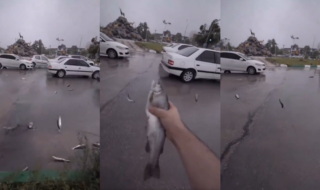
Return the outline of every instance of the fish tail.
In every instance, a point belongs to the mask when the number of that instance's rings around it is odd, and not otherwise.
[[[150,178],[153,177],[159,179],[160,177],[160,173],[159,160],[154,168],[152,165],[153,164],[148,163],[145,168],[144,173],[144,181],[145,181]]]

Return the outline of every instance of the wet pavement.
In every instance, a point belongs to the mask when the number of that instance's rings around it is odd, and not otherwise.
[[[320,132],[319,124],[320,120],[319,114],[320,102],[320,72],[314,69],[298,69],[274,68],[266,71],[265,74],[250,76],[246,74],[235,74],[223,75],[222,79],[221,100],[222,104],[221,109],[221,151],[224,151],[222,182],[222,189],[232,190],[237,189],[289,189],[293,190],[297,189],[319,189],[320,185],[319,179],[320,175],[320,153],[319,148],[320,140],[319,136]],[[240,99],[236,100],[233,95],[237,93],[240,95]],[[280,107],[279,98],[283,102],[284,108]],[[228,146],[233,143],[233,146],[227,151]],[[314,75],[314,79],[309,77]]]
[[[179,78],[172,76],[168,76],[159,64],[161,59],[161,55],[150,53],[135,54],[127,59],[114,59],[102,58],[101,61],[101,101],[101,133],[102,137],[101,142],[103,145],[101,148],[101,175],[105,180],[101,180],[101,189],[190,189],[188,178],[185,170],[177,152],[172,143],[166,140],[163,154],[160,159],[161,179],[153,179],[143,182],[143,172],[148,159],[148,154],[144,151],[146,136],[145,128],[146,122],[145,107],[149,90],[151,85],[151,80],[160,78],[162,83],[171,101],[176,105],[184,122],[206,145],[212,149],[217,156],[220,156],[220,86],[219,82],[210,80],[199,80],[189,84],[182,83]],[[135,103],[128,102],[126,98],[127,94],[130,94],[131,99],[135,100]],[[199,96],[199,101],[195,102],[194,98],[197,93]]]
[[[87,136],[89,143],[99,141],[100,127],[99,110],[100,106],[99,101],[99,82],[88,78],[76,77],[68,77],[61,79],[52,77],[46,71],[41,69],[24,71],[9,69],[7,70],[0,70],[0,98],[1,102],[0,115],[0,171],[18,171],[28,166],[30,170],[44,169],[47,170],[58,170],[71,167],[77,167],[79,153],[70,149],[79,143],[77,136],[78,132],[82,135]],[[72,164],[66,164],[53,162],[52,156],[62,157],[71,160]],[[62,119],[62,129],[60,134],[57,129],[57,120],[60,115]],[[16,130],[8,132],[2,128],[5,126],[14,127],[20,125]],[[33,122],[35,130],[26,129],[29,122]],[[69,89],[66,85],[70,85]],[[68,90],[73,88],[73,91]]]

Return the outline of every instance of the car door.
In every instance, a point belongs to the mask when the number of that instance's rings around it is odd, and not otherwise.
[[[73,59],[71,59],[67,60],[64,64],[64,68],[66,72],[67,75],[76,75],[80,74],[78,72],[78,68],[77,61]]]
[[[233,60],[233,67],[235,71],[246,71],[246,62],[239,59],[243,58],[242,57],[235,53],[232,53],[231,57]]]
[[[106,41],[100,37],[100,54],[106,54],[107,46]]]
[[[79,59],[78,61],[77,59],[77,63],[79,67],[78,69],[79,75],[82,75],[91,76],[92,72],[92,69],[87,62],[84,61]]]
[[[42,65],[47,66],[49,62],[49,61],[45,56],[41,56],[41,61]]]
[[[11,55],[7,55],[8,59],[10,60],[10,64],[14,67],[19,68],[20,66],[20,59],[19,61],[18,57]]]
[[[43,65],[40,55],[35,55],[34,58],[35,58],[34,61],[37,65]]]
[[[220,66],[218,68],[218,64],[214,62],[218,61],[217,60],[217,58],[215,58],[215,51],[205,50],[195,59],[195,68],[197,71],[197,78],[214,79],[220,79],[220,74],[219,70]]]
[[[3,67],[13,67],[11,60],[9,57],[9,55],[0,55],[0,62]]]

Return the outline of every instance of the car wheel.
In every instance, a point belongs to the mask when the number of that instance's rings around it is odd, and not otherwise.
[[[92,74],[92,78],[95,79],[100,78],[100,74],[99,71],[96,71]]]
[[[192,70],[185,70],[181,75],[181,79],[185,82],[187,83],[192,81],[195,77],[195,72]]]
[[[20,66],[21,71],[22,70],[26,70],[26,65],[22,64]]]
[[[113,59],[117,57],[117,52],[115,50],[111,49],[109,50],[108,50],[107,54],[109,58],[112,58]]]
[[[256,74],[256,69],[254,67],[250,66],[249,68],[248,66],[247,72],[251,75],[252,75]]]
[[[65,75],[66,74],[64,70],[60,70],[57,72],[57,76],[60,78],[63,78]]]
[[[225,73],[231,73],[231,71],[227,70],[225,71],[223,72]]]

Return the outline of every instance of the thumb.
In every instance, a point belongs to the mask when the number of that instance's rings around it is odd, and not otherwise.
[[[162,118],[166,116],[167,112],[168,111],[159,108],[153,107],[149,107],[149,112],[154,115],[160,118]]]

